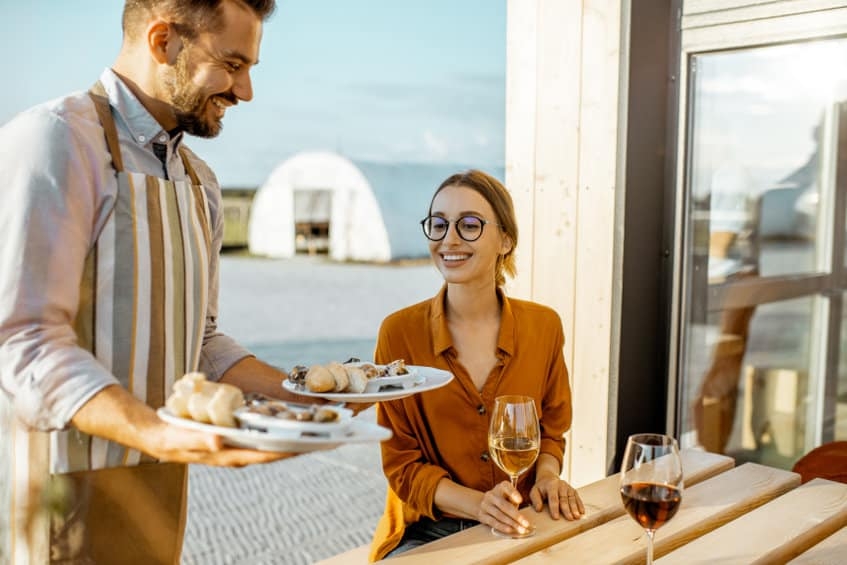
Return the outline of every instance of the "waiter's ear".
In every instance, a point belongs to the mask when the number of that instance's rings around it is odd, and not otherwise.
[[[182,41],[173,26],[166,21],[159,19],[155,19],[148,24],[146,31],[146,37],[148,49],[154,59],[161,64],[173,64],[182,47]]]

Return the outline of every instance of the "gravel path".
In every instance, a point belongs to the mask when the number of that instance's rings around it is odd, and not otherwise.
[[[279,564],[309,564],[368,542],[384,505],[385,481],[381,471],[378,444],[363,444],[303,455],[275,463],[239,469],[223,469],[201,466],[190,467],[188,518],[182,563],[186,565]],[[442,277],[428,264],[390,265],[331,264],[318,258],[300,258],[285,261],[226,256],[221,261],[220,328],[243,343],[261,358],[283,367],[345,359],[352,356],[370,360],[379,324],[388,313],[436,294]],[[374,408],[359,413],[358,418],[374,421]]]

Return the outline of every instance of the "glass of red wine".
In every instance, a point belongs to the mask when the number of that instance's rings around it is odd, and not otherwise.
[[[683,481],[682,465],[676,440],[669,435],[647,433],[633,435],[628,438],[621,467],[620,480],[620,487],[623,504],[630,516],[634,519],[647,531],[647,565],[651,565],[653,561],[653,540],[655,531],[675,515],[682,501]]]
[[[539,454],[540,444],[540,427],[533,397],[515,395],[497,396],[489,428],[489,451],[496,465],[508,475],[513,488],[517,488],[517,478],[534,464]],[[536,528],[531,524],[524,533],[515,532],[506,537],[518,538],[528,537],[534,534]],[[499,536],[507,536],[492,527],[492,533]]]

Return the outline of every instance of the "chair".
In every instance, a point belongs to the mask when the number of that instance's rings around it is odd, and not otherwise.
[[[834,441],[820,446],[807,453],[795,463],[792,470],[801,475],[801,482],[805,483],[815,478],[822,478],[847,484],[847,441]]]

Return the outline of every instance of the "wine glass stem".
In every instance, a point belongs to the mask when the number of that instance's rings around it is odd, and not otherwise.
[[[653,546],[654,530],[649,529],[646,530],[647,536],[647,556],[646,565],[653,565]]]
[[[510,479],[513,489],[516,489],[517,477],[518,476],[511,476],[510,474]]]

